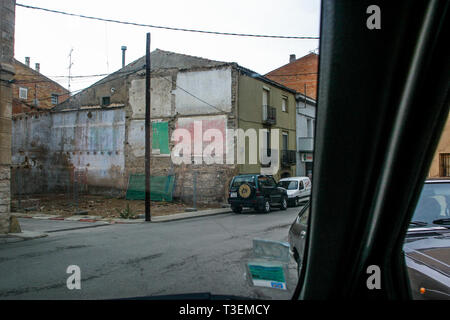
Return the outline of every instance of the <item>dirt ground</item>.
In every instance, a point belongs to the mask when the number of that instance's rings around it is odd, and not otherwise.
[[[87,195],[80,195],[78,201],[78,205],[76,205],[73,199],[64,194],[53,194],[51,195],[34,195],[29,199],[37,199],[40,201],[32,201],[32,208],[26,208],[28,200],[22,199],[23,207],[14,211],[29,211],[34,213],[38,212],[46,214],[53,214],[65,217],[80,214],[96,216],[100,216],[104,218],[121,218],[120,213],[126,212],[128,205],[132,216],[136,216],[145,213],[145,200],[128,200],[103,196]],[[161,202],[151,201],[151,212],[152,216],[160,216],[184,212],[186,208],[192,208],[192,205],[174,202]],[[203,209],[218,208],[222,206],[218,205],[202,205],[198,204],[197,209]]]

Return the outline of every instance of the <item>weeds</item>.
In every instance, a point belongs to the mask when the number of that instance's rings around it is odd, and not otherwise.
[[[126,208],[121,210],[117,209],[116,210],[119,214],[122,219],[134,219],[136,218],[136,214],[130,207],[128,203],[127,202]]]

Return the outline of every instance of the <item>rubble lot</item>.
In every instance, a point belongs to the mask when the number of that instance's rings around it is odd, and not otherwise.
[[[33,195],[32,197],[22,198],[19,205],[19,199],[13,199],[11,203],[11,208],[13,212],[20,212],[39,213],[55,215],[63,217],[67,217],[79,214],[86,215],[99,216],[103,218],[120,218],[120,213],[127,209],[127,205],[134,216],[137,216],[145,213],[145,200],[127,200],[123,198],[117,198],[104,196],[88,195],[80,195],[77,203],[71,198],[64,194],[53,194],[51,195]],[[163,202],[151,201],[151,212],[152,216],[161,216],[184,212],[188,208],[192,208],[192,205],[176,202]],[[198,204],[196,209],[203,210],[217,208],[222,208],[221,204],[213,205],[215,204],[204,205]]]

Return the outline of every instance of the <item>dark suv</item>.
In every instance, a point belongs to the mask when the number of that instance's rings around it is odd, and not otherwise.
[[[245,175],[234,176],[230,184],[228,201],[234,213],[240,213],[244,207],[254,208],[257,212],[269,213],[272,207],[278,207],[282,210],[286,210],[288,197],[286,189],[277,184],[272,176],[259,174],[245,174]]]

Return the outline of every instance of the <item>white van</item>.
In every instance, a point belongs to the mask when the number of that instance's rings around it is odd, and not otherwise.
[[[287,190],[288,200],[289,205],[299,206],[303,202],[305,202],[309,200],[311,193],[311,180],[307,177],[287,177],[289,178],[284,178],[279,181],[279,186]]]

